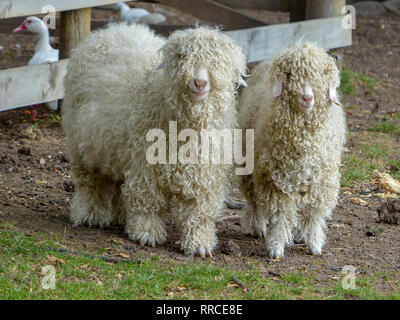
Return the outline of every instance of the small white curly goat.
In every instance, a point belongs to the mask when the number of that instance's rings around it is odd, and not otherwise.
[[[216,244],[215,220],[222,210],[225,186],[229,165],[213,164],[150,164],[146,158],[146,151],[152,142],[146,141],[146,135],[153,127],[169,132],[169,121],[176,121],[178,130],[189,128],[198,132],[204,128],[236,128],[237,118],[235,94],[242,75],[246,73],[246,60],[240,48],[232,40],[217,29],[202,27],[173,32],[167,41],[155,35],[147,26],[119,24],[94,33],[80,44],[70,60],[65,81],[65,98],[63,108],[63,126],[67,141],[67,153],[70,159],[73,178],[76,189],[71,205],[71,220],[76,225],[85,223],[102,227],[115,223],[125,224],[125,231],[132,240],[151,245],[165,243],[167,235],[164,220],[165,214],[172,212],[177,218],[182,232],[181,245],[186,254],[210,255]]]
[[[338,100],[336,90],[340,81],[339,72],[332,57],[316,45],[308,43],[285,51],[279,55],[271,62],[266,61],[259,64],[254,70],[240,102],[239,121],[242,129],[255,129],[255,141],[254,146],[255,162],[253,175],[241,177],[241,187],[248,201],[247,210],[241,221],[243,227],[251,234],[265,237],[271,258],[283,257],[285,245],[290,245],[293,240],[293,231],[297,228],[299,236],[306,242],[311,253],[320,255],[325,239],[325,219],[330,217],[337,202],[340,186],[340,175],[339,170],[346,130],[344,113]]]

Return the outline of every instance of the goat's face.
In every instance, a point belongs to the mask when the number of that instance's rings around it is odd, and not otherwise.
[[[202,101],[214,95],[224,94],[229,91],[233,94],[238,85],[245,85],[245,81],[240,77],[245,75],[246,71],[245,57],[238,46],[228,37],[218,30],[205,27],[196,28],[173,32],[162,50],[164,58],[164,62],[162,66],[165,76],[173,82],[173,87],[179,90],[183,95],[187,96],[196,101]]]
[[[270,81],[272,99],[283,95],[284,101],[289,102],[294,111],[306,114],[317,113],[320,111],[312,112],[317,106],[323,108],[329,106],[333,103],[341,105],[338,101],[336,90],[339,84],[339,73],[334,61],[324,50],[313,45],[305,45],[301,48],[297,48],[291,51],[285,52],[273,62],[269,71],[271,76]]]
[[[284,85],[282,81],[278,81],[273,84],[272,91],[272,96],[273,98],[281,96],[283,90],[286,90],[288,96],[290,101],[292,101],[296,109],[297,110],[304,113],[308,113],[312,111],[315,103],[315,99],[314,92],[312,86],[309,81],[304,81],[306,82],[300,84],[296,83],[290,83],[290,80],[286,80],[285,85],[288,87],[284,89],[283,88]]]
[[[193,75],[194,76],[190,79],[188,87],[189,87],[191,95],[196,99],[194,100],[201,100],[207,97],[211,89],[210,81],[208,73],[208,68],[201,64],[197,66],[196,67],[194,71]]]

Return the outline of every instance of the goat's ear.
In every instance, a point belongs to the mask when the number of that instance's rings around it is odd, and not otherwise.
[[[241,86],[248,87],[248,85],[246,81],[241,77],[240,76],[239,87]]]
[[[164,68],[165,64],[165,62],[163,62],[155,69],[156,71]]]
[[[276,80],[272,85],[271,90],[271,94],[273,98],[280,96],[282,93],[282,81],[280,80]]]
[[[331,85],[328,90],[328,93],[330,101],[340,106],[342,106],[341,105],[338,98],[337,94],[337,90],[335,85]]]

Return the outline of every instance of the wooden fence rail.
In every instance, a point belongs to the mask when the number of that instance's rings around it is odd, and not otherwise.
[[[55,63],[21,67],[2,70],[0,72],[0,111],[8,110],[17,107],[46,102],[63,98],[63,79],[65,75],[68,59],[64,59]]]
[[[112,4],[121,1],[111,0],[0,0],[0,19],[41,14],[43,6],[51,5],[55,7],[55,11],[59,12],[79,9]]]
[[[289,11],[289,0],[245,0],[247,1],[239,0],[214,0],[217,2],[233,8],[240,9],[266,10],[271,11]]]
[[[248,63],[271,59],[282,50],[292,47],[300,41],[303,43],[307,41],[316,43],[327,50],[351,45],[352,40],[351,35],[351,30],[342,28],[342,20],[344,16],[340,16],[330,18],[316,19],[293,23],[279,24],[254,28],[229,31],[225,32],[235,40],[243,49],[248,59]]]
[[[265,23],[250,17],[236,10],[212,0],[192,0],[188,1],[176,0],[154,0],[158,3],[170,6],[186,13],[193,14],[198,18],[203,19],[212,23],[217,23],[221,25],[226,29],[232,29],[256,27],[265,25]]]

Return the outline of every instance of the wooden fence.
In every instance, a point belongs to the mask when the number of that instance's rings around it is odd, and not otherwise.
[[[247,57],[249,63],[273,58],[280,51],[292,46],[298,41],[312,41],[327,49],[334,49],[351,45],[351,29],[342,28],[342,20],[349,18],[341,14],[341,8],[345,5],[345,0],[231,0],[155,0],[155,2],[173,7],[215,24],[222,25],[226,33],[238,42],[242,47]],[[63,98],[63,80],[66,70],[68,59],[62,59],[56,63],[22,67],[0,70],[0,112],[18,107],[50,101]],[[108,5],[119,1],[107,0],[0,0],[0,19],[7,19],[24,16],[41,14],[43,6],[51,4],[57,12],[61,12],[60,49],[61,58],[67,58],[71,49],[80,41],[90,33],[90,7]],[[277,11],[289,11],[293,22],[283,24],[267,25],[240,12],[241,8]]]

